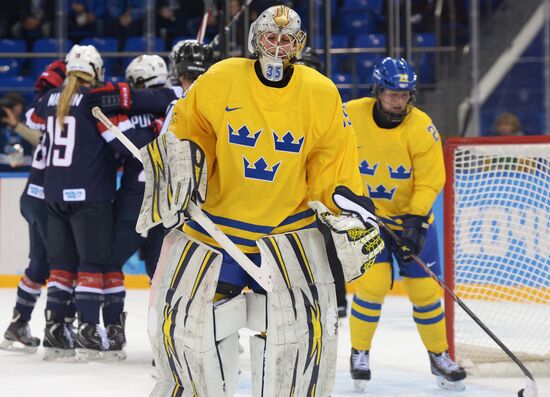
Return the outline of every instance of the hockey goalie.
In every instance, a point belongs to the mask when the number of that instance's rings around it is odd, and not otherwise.
[[[331,81],[307,66],[294,64],[306,41],[298,14],[286,6],[275,6],[264,11],[250,27],[249,49],[257,59],[232,58],[217,63],[195,81],[184,97],[175,104],[167,133],[140,150],[146,176],[146,190],[137,226],[140,233],[161,222],[172,230],[165,239],[151,289],[148,329],[155,361],[161,375],[151,396],[233,396],[236,389],[238,369],[238,330],[245,327],[256,331],[250,339],[253,396],[330,396],[334,381],[338,335],[336,301],[333,278],[328,263],[323,237],[316,227],[320,221],[330,228],[346,280],[350,281],[365,273],[383,247],[371,200],[362,196],[363,188],[357,166],[355,137],[350,122],[344,116],[339,92]],[[208,233],[190,210],[198,207],[218,227]],[[332,197],[335,192],[346,197],[344,208],[337,208]],[[220,244],[211,234],[225,234],[229,243]]]

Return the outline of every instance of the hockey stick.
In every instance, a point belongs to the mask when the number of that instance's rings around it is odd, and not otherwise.
[[[427,274],[437,282],[468,315],[473,320],[482,328],[485,332],[508,356],[521,370],[528,379],[525,388],[518,391],[518,397],[538,397],[537,386],[534,377],[528,369],[519,359],[471,310],[427,265],[421,258],[416,255],[411,255],[411,259],[421,266]],[[336,204],[341,208],[354,208],[355,212],[364,220],[371,219],[367,214],[363,215],[364,209],[342,195],[336,194],[333,197]],[[382,221],[378,217],[376,220],[381,229],[383,229],[398,246],[402,245],[400,237]]]
[[[254,264],[213,222],[209,219],[199,207],[190,200],[187,210],[190,217],[198,223],[213,239],[217,241],[224,250],[267,292],[273,292],[273,281],[272,276],[265,264],[263,264],[259,267]],[[123,134],[117,126],[113,124],[97,105],[92,110],[93,116],[97,119],[117,137],[121,142],[139,161],[143,163],[139,149]]]
[[[197,42],[201,44],[203,43],[207,27],[208,19],[212,9],[212,1],[210,0],[204,0],[204,4],[205,10],[197,35]]]
[[[233,25],[239,20],[241,16],[244,12],[246,8],[250,6],[250,4],[255,0],[246,0],[246,1],[241,7],[234,15],[230,21],[225,25],[223,29],[228,33],[230,29],[232,25]],[[212,40],[210,44],[209,44],[212,48],[216,47],[219,44],[220,34],[219,32]],[[243,44],[246,45],[246,43]]]

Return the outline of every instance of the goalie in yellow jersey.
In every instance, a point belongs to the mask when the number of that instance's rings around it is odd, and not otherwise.
[[[393,284],[392,256],[396,259],[407,292],[413,307],[413,318],[429,355],[432,373],[437,376],[438,385],[445,388],[463,389],[462,381],[466,376],[466,372],[449,358],[444,313],[440,300],[441,290],[437,283],[415,262],[409,259],[411,254],[418,255],[437,275],[441,274],[441,269],[436,232],[431,209],[445,182],[445,169],[440,136],[429,116],[414,106],[416,90],[416,75],[404,59],[394,59],[387,57],[373,68],[373,98],[362,98],[348,102],[344,107],[351,120],[358,139],[358,164],[368,196],[374,201],[378,215],[401,239],[400,245],[382,232],[386,248],[377,258],[372,269],[356,281],[350,320],[352,350],[350,371],[358,389],[364,389],[371,376],[369,360],[372,340],[380,317],[383,301]]]
[[[333,281],[322,237],[316,226],[317,218],[329,226],[347,281],[356,278],[368,269],[383,246],[377,225],[373,219],[374,205],[363,193],[361,178],[357,169],[356,136],[343,113],[341,100],[334,83],[308,66],[292,64],[304,47],[305,37],[298,14],[286,6],[273,6],[264,11],[250,27],[249,49],[258,59],[231,58],[218,62],[198,78],[174,107],[167,133],[141,151],[143,160],[152,164],[145,178],[152,188],[153,206],[142,205],[143,230],[161,221],[168,226],[186,210],[190,200],[201,206],[203,211],[252,262],[252,270],[237,252],[237,261],[194,219],[188,220],[180,230],[171,230],[166,238],[152,284],[149,314],[149,332],[156,364],[162,374],[151,396],[183,395],[230,396],[235,392],[238,367],[237,331],[244,326],[259,331],[250,340],[253,396],[329,396],[334,382],[337,339],[337,307]],[[339,208],[332,199],[335,193],[346,197]],[[258,285],[264,274],[272,283]],[[186,166],[177,163],[192,160]]]

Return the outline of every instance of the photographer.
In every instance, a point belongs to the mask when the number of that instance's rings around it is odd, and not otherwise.
[[[11,170],[12,168],[19,167],[26,165],[30,162],[30,154],[32,151],[32,147],[21,138],[28,140],[33,146],[39,143],[39,131],[34,131],[27,128],[20,120],[23,115],[24,107],[24,98],[19,94],[15,92],[11,92],[4,95],[0,100],[0,170]],[[24,154],[28,155],[26,160]]]

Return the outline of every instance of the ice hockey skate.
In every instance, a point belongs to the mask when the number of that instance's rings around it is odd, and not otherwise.
[[[466,374],[465,370],[452,360],[449,355],[448,351],[437,354],[432,352],[428,352],[430,358],[431,370],[432,374],[436,375],[436,381],[438,386],[443,389],[460,391],[465,389],[465,384],[461,381],[466,378]]]
[[[46,309],[46,325],[44,333],[43,347],[45,348],[44,359],[48,361],[62,359],[71,359],[75,355],[73,334],[72,334],[64,322],[56,321],[55,313],[53,311]]]
[[[105,358],[109,360],[118,360],[120,361],[126,359],[126,354],[124,348],[126,345],[125,329],[126,313],[120,313],[120,320],[118,324],[111,324],[107,325],[106,330],[108,340],[109,344],[109,349],[105,353]]]
[[[35,353],[40,343],[40,339],[31,335],[30,328],[28,322],[20,320],[21,315],[17,309],[14,309],[13,317],[10,324],[4,334],[4,339],[0,344],[0,349],[4,350],[20,352],[30,354]]]
[[[366,392],[367,386],[368,381],[371,379],[371,375],[369,359],[369,350],[357,350],[353,348],[352,349],[350,360],[350,372],[351,376],[354,381],[354,388],[355,392]]]
[[[107,352],[109,348],[109,341],[105,329],[98,324],[88,323],[81,323],[78,328],[78,332],[75,339],[76,361],[101,361],[107,359]]]

